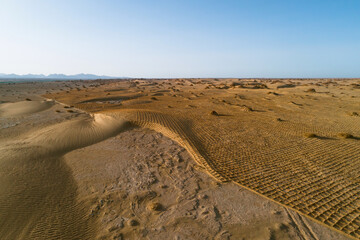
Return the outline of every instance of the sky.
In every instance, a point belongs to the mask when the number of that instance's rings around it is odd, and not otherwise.
[[[0,0],[0,73],[33,74],[45,74],[60,73],[69,74],[86,73],[122,77],[152,77],[163,78],[186,77],[279,77],[283,78],[332,77],[360,77],[360,0],[282,0],[250,0],[246,1],[216,0],[162,0],[131,0],[127,1],[91,0]]]

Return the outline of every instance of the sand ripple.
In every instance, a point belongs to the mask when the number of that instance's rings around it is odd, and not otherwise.
[[[85,203],[77,202],[76,184],[69,169],[62,159],[62,155],[69,151],[96,143],[117,134],[129,126],[126,121],[99,114],[95,114],[80,119],[68,121],[24,134],[15,140],[0,144],[0,239],[91,239],[96,227],[90,218]]]
[[[54,101],[19,101],[21,102],[10,103],[6,103],[0,104],[0,117],[15,117],[24,115],[38,112],[43,111],[53,106],[54,105]]]

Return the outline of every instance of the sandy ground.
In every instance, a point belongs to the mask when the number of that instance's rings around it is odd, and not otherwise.
[[[360,103],[360,79],[194,79],[135,79],[127,81],[111,82],[93,87],[44,95],[92,113],[100,113],[118,119],[124,118],[133,125],[153,129],[176,141],[188,151],[195,161],[217,180],[235,182],[246,188],[293,209],[321,223],[354,237],[360,237],[360,174],[360,127],[359,109]]]
[[[82,110],[54,101],[45,101],[39,95],[59,91],[75,91],[80,93],[92,87],[100,87],[103,82],[59,82],[53,83],[18,84],[0,84],[1,101],[0,110],[0,165],[0,239],[182,239],[349,239],[341,234],[235,184],[230,182],[220,182],[211,177],[206,169],[194,161],[193,156],[177,143],[160,133],[155,131],[131,127],[102,115],[90,115]],[[129,93],[127,102],[121,105],[147,104],[145,99],[134,99],[133,93]],[[119,103],[115,98],[105,102],[111,107]],[[103,104],[101,99],[96,99],[101,109]]]
[[[79,197],[92,203],[90,215],[99,220],[101,228],[99,233],[100,239],[118,239],[121,235],[122,239],[348,239],[343,236],[303,217],[293,211],[278,205],[232,183],[221,183],[216,181],[197,165],[186,151],[175,142],[159,133],[149,130],[133,129],[91,146],[73,151],[65,155],[65,161],[72,170],[74,178],[78,184]],[[132,221],[137,222],[134,227]]]

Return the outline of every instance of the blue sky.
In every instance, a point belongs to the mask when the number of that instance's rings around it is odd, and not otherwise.
[[[0,0],[0,72],[22,74],[57,73],[74,74],[83,72],[102,75],[140,77],[360,77],[360,1],[355,0],[321,1],[294,0],[290,1],[262,1],[258,0],[246,1],[195,0],[189,1],[155,0],[151,1],[61,0]]]

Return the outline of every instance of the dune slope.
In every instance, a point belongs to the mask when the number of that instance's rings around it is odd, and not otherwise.
[[[79,202],[77,198],[77,187],[70,170],[63,160],[62,156],[69,151],[96,143],[115,135],[127,128],[128,124],[125,121],[98,114],[91,116],[81,116],[76,119],[63,122],[34,130],[30,130],[15,138],[0,142],[0,239],[93,239],[97,227],[89,216],[89,209],[85,202]],[[26,104],[21,103],[22,107],[26,108]],[[29,108],[33,107],[29,101]]]
[[[176,140],[190,152],[196,161],[206,168],[211,175],[222,181],[233,181],[263,196],[288,207],[331,228],[353,237],[360,237],[360,146],[359,142],[360,130],[360,118],[350,113],[359,111],[359,94],[356,83],[343,81],[324,81],[280,82],[271,80],[262,82],[250,80],[224,80],[220,81],[206,80],[137,80],[106,85],[92,89],[47,96],[91,112],[101,112],[113,116],[122,116],[135,125],[154,129]],[[136,90],[143,95],[138,97],[139,105],[113,104],[109,102],[95,103],[91,101],[107,94],[111,88],[128,88],[130,93]],[[120,98],[122,94],[130,94],[125,91],[110,93]],[[153,95],[167,89],[172,91],[163,95]],[[142,105],[141,101],[152,101]],[[317,88],[309,90],[309,85]],[[349,135],[338,135],[343,132]],[[340,136],[352,136],[346,138]]]

